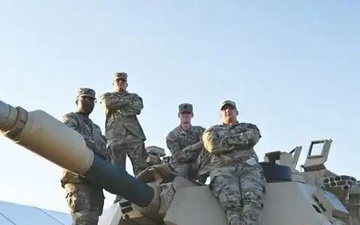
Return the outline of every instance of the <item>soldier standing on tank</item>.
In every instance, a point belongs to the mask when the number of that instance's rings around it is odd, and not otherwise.
[[[203,148],[202,137],[205,128],[198,126],[194,126],[190,123],[194,115],[193,112],[193,106],[188,103],[184,103],[179,105],[179,109],[178,116],[180,119],[180,125],[176,127],[171,131],[169,133],[166,138],[166,144],[172,155],[173,159],[170,164],[173,169],[179,174],[185,177],[192,179],[198,179],[198,169],[199,165],[197,159]],[[206,174],[199,178],[199,182],[205,183],[207,175]]]
[[[204,132],[203,139],[204,145],[207,151],[211,152],[210,175],[211,181],[210,188],[215,197],[218,199],[225,212],[230,225],[260,225],[263,206],[262,198],[265,191],[266,182],[264,177],[262,168],[258,161],[258,157],[254,150],[254,146],[256,145],[261,137],[260,132],[256,125],[249,123],[240,123],[237,121],[238,111],[235,102],[228,100],[221,104],[220,116],[223,124],[210,127]]]
[[[103,213],[104,197],[103,189],[92,183],[82,176],[65,170],[61,182],[63,188],[65,188],[67,202],[73,221],[73,225],[97,225],[99,217]],[[93,153],[107,161],[106,144],[105,138],[102,134],[100,127],[94,123],[92,121],[89,117],[94,108],[96,99],[94,90],[87,88],[79,88],[77,92],[76,101],[77,108],[76,112],[69,113],[63,116],[63,122],[69,127],[73,129],[82,135],[88,148],[94,152]]]
[[[113,74],[113,86],[115,90],[114,92],[108,92],[100,96],[100,102],[104,108],[106,117],[105,126],[105,133],[109,150],[112,155],[112,160],[113,164],[126,170],[126,155],[130,158],[133,168],[133,172],[135,176],[137,175],[147,167],[146,159],[147,155],[144,143],[146,139],[145,135],[137,117],[143,108],[143,101],[141,97],[134,93],[130,93],[127,91],[128,83],[128,77],[127,73],[121,72]],[[122,197],[118,195],[114,202],[118,202]]]

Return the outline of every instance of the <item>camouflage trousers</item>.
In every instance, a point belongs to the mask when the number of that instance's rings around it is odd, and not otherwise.
[[[98,225],[99,216],[102,214],[104,205],[104,195],[103,190],[97,187],[94,187],[87,184],[67,183],[65,186],[66,198],[68,207],[72,217],[73,222],[72,225]]]
[[[110,152],[112,160],[112,163],[117,166],[126,170],[126,156],[128,156],[132,164],[134,176],[136,176],[142,171],[147,168],[148,165],[146,161],[147,157],[147,153],[145,149],[145,146],[143,142],[138,142],[128,143],[121,141],[113,141],[109,144],[108,148]]]
[[[173,161],[173,162],[170,163],[170,166],[181,176],[192,179],[197,179],[197,169],[198,165],[197,162],[182,163]]]
[[[261,169],[255,168],[249,168],[243,169],[236,167],[224,167],[218,168],[211,172],[211,177],[212,177],[210,185],[211,191],[218,200],[225,211],[229,225],[260,225],[261,220],[263,205],[262,197],[265,192],[266,181],[264,177]]]
[[[147,153],[145,149],[145,146],[143,142],[136,142],[128,143],[121,141],[113,141],[109,144],[108,149],[110,152],[113,164],[125,170],[126,170],[126,156],[128,156],[131,162],[133,168],[133,172],[134,176],[136,176],[141,172],[146,169],[148,165],[146,161],[147,157]],[[122,197],[118,195],[114,202],[119,202]]]
[[[203,183],[205,183],[208,176],[208,174],[199,174],[199,165],[197,161],[185,163],[175,162],[174,161],[170,163],[170,166],[180,175],[187,178],[194,180],[198,180],[198,182]]]
[[[205,183],[208,177],[209,177],[210,171],[211,156],[209,152],[203,149],[196,160],[199,166],[198,169],[198,181],[201,183]]]

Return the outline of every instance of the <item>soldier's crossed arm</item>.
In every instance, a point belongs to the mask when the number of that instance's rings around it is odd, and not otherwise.
[[[77,129],[79,125],[77,120],[74,114],[73,113],[69,113],[67,114],[62,117],[63,121],[64,124],[73,129],[77,131]]]
[[[245,125],[246,130],[245,132],[241,132],[239,136],[240,142],[239,140],[239,145],[244,147],[253,146],[257,144],[261,137],[260,131],[256,125],[248,123],[248,124]]]
[[[131,94],[133,95],[129,95],[128,99],[129,105],[130,108],[131,106],[132,111],[135,115],[139,115],[141,112],[141,111],[144,107],[143,100],[140,96],[136,94]]]
[[[121,109],[124,105],[128,104],[124,98],[114,93],[105,93],[99,97],[100,101],[100,105],[101,103],[105,109],[106,110],[108,111],[113,110],[117,110]]]
[[[200,141],[196,143],[188,146],[183,149],[183,151],[187,152],[191,152],[195,151],[195,152],[202,148],[203,146],[203,145],[202,141]]]
[[[219,154],[223,152],[228,152],[233,150],[234,149],[229,146],[228,146],[227,142],[223,140],[226,140],[226,136],[223,137],[225,138],[220,138],[219,134],[219,130],[216,129],[216,126],[214,126],[204,131],[204,133],[202,137],[204,145],[204,147],[208,152],[216,154]]]
[[[195,152],[204,147],[203,141],[202,137],[205,130],[205,128],[200,127],[199,130],[199,137],[200,141],[194,144],[188,146],[183,149],[183,151],[190,152],[195,151]]]

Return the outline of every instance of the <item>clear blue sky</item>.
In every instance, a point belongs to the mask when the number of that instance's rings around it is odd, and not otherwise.
[[[76,88],[83,86],[94,88],[98,94],[112,90],[111,77],[115,71],[126,71],[129,75],[129,90],[143,96],[145,107],[140,118],[147,136],[146,145],[157,145],[165,148],[165,137],[169,131],[178,125],[177,106],[183,102],[193,103],[195,111],[193,123],[206,127],[219,122],[218,106],[223,99],[231,99],[237,102],[240,111],[239,120],[257,124],[263,136],[256,148],[261,159],[266,151],[280,150],[289,151],[298,144],[304,147],[301,160],[302,165],[310,141],[314,139],[330,138],[334,140],[327,167],[340,174],[350,174],[360,179],[359,161],[360,113],[360,3],[356,1],[319,0],[315,1],[198,1],[194,0],[172,1],[111,1],[101,2],[92,0],[82,1],[2,1],[0,11],[0,99],[14,105],[20,105],[28,110],[43,109],[57,118],[75,108],[74,99]],[[0,137],[0,199],[63,211],[67,210],[63,190],[60,186],[61,168]],[[104,129],[104,117],[101,107],[97,105],[91,118]],[[114,196],[107,194],[106,206],[113,202]]]

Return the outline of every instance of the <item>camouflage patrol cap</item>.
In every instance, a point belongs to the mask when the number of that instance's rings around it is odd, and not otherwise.
[[[222,110],[224,106],[228,105],[234,107],[234,109],[237,109],[236,103],[235,102],[230,100],[225,100],[227,101],[223,101],[220,106],[220,110]]]
[[[87,88],[79,88],[77,89],[76,98],[82,97],[80,96],[85,96],[90,97],[94,99],[96,99],[95,95],[95,91],[93,89]]]
[[[192,104],[188,103],[182,103],[184,104],[180,104],[179,107],[179,113],[185,113],[183,112],[193,113],[193,108]]]
[[[116,72],[113,76],[113,81],[120,79],[125,79],[123,80],[127,81],[127,75],[128,77],[127,73],[123,72]]]

